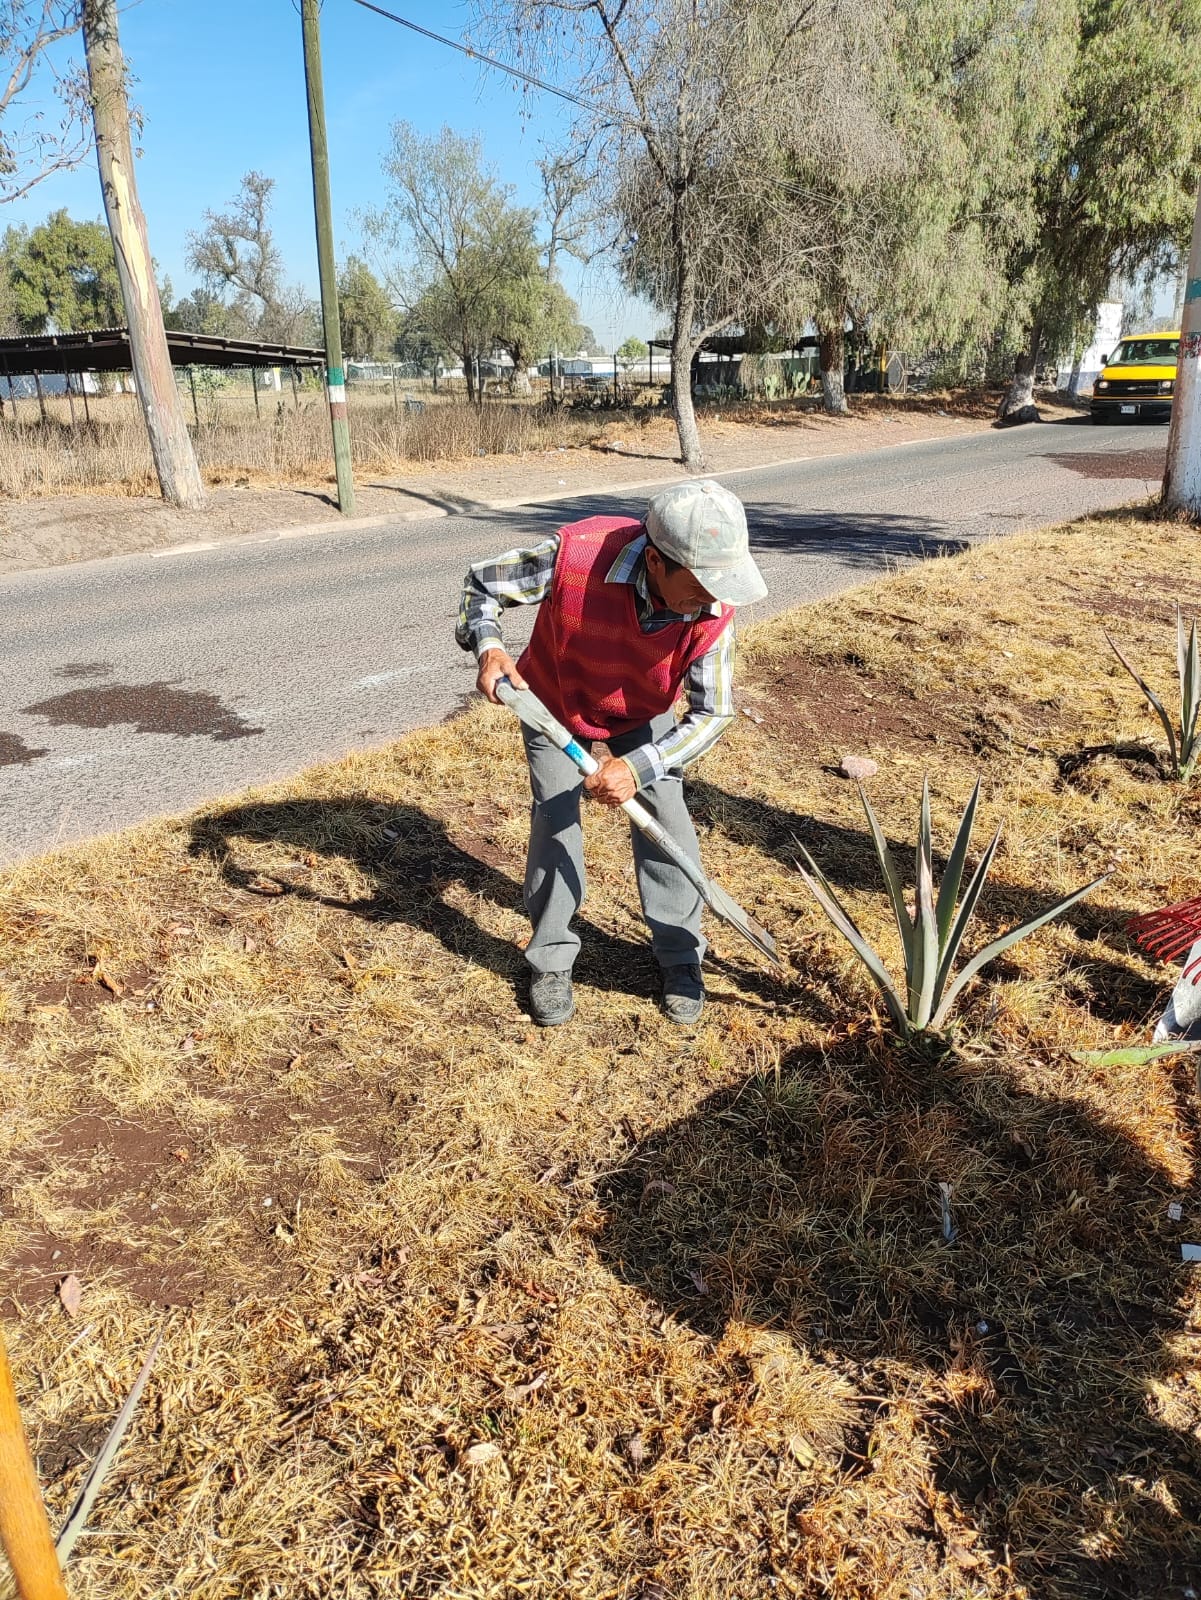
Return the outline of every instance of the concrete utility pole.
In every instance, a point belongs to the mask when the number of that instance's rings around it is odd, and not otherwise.
[[[1164,481],[1164,501],[1166,509],[1183,511],[1193,518],[1201,518],[1201,373],[1198,369],[1201,362],[1201,193],[1199,189],[1184,297],[1180,344]]]
[[[319,32],[319,0],[301,0],[304,53],[321,300],[327,368],[327,383],[339,510],[352,517],[355,505],[336,280]]]
[[[82,19],[100,178],[129,334],[134,377],[163,498],[171,504],[195,510],[204,506],[205,496],[170,359],[144,215],[137,195],[125,83],[125,66],[119,43],[115,0],[83,0]]]

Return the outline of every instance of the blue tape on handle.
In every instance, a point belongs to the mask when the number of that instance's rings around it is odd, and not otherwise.
[[[586,754],[582,747],[576,740],[572,739],[564,748],[564,753],[574,762],[578,763],[582,761]]]
[[[1194,278],[1187,281],[1184,299],[1187,304],[1201,298],[1201,278]]]

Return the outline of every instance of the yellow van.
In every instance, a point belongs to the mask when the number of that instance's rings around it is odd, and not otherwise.
[[[1180,333],[1137,334],[1123,339],[1112,354],[1103,358],[1103,370],[1095,382],[1090,409],[1093,423],[1100,423],[1142,419],[1169,421],[1176,378]]]

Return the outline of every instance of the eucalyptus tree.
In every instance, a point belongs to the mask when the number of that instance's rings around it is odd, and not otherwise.
[[[203,484],[187,428],[166,339],[160,295],[153,268],[146,220],[138,195],[127,93],[128,70],[120,43],[116,0],[82,0],[82,23],[98,170],[129,338],[132,365],[155,468],[165,501],[187,509],[199,509],[206,503]]]
[[[536,211],[514,203],[514,191],[485,166],[480,139],[444,128],[437,137],[423,138],[408,123],[397,122],[382,165],[389,188],[386,203],[363,219],[394,303],[402,306],[405,324],[441,350],[453,350],[462,361],[469,394],[476,399],[475,361],[505,349],[513,359],[516,388],[529,392],[525,376],[530,361],[550,347],[570,344],[578,327],[578,310],[552,271],[554,250],[576,248],[566,213],[581,190],[569,163],[543,163],[544,184],[551,212],[551,245],[539,244]]]
[[[18,200],[50,175],[79,165],[91,150],[92,138],[86,78],[77,61],[59,66],[56,46],[80,32],[82,14],[79,0],[0,0],[0,201]],[[31,109],[26,115],[27,95],[39,75],[47,81],[58,103],[57,119]]]
[[[533,210],[514,204],[513,191],[484,166],[479,136],[462,136],[445,127],[436,137],[424,138],[409,124],[399,120],[391,129],[391,144],[381,163],[388,186],[386,204],[367,213],[363,223],[393,300],[443,348],[455,351],[461,358],[470,396],[476,398],[475,359],[491,355],[498,338],[499,301],[518,279],[540,272]]]

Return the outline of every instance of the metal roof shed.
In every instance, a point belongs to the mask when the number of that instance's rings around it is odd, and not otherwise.
[[[0,338],[0,374],[13,375],[132,370],[132,359],[127,328]],[[318,349],[235,339],[168,329],[165,333],[173,366],[322,368],[325,354]]]

